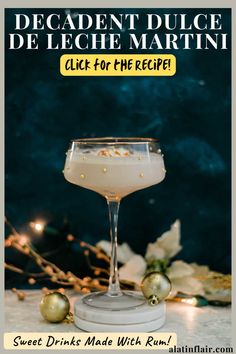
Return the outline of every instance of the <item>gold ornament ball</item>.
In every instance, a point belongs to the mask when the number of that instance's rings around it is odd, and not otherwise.
[[[163,300],[169,295],[171,288],[171,283],[169,279],[165,274],[158,272],[151,272],[146,275],[143,279],[141,285],[141,289],[146,299],[148,299],[148,303],[151,305],[155,305],[157,304]]]
[[[41,301],[40,306],[40,311],[43,318],[49,322],[55,323],[63,321],[69,313],[70,308],[70,304],[68,298],[64,295],[59,292],[54,292],[44,295],[44,296]]]

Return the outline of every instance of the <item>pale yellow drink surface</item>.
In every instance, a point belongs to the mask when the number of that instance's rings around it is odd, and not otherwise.
[[[94,191],[110,199],[119,199],[135,191],[146,188],[161,182],[165,176],[165,168],[163,159],[161,154],[149,152],[148,154],[143,153],[143,154],[136,153],[128,154],[121,152],[120,156],[103,156],[99,155],[99,150],[85,153],[73,151],[74,152],[68,151],[64,171],[64,176],[69,182]]]

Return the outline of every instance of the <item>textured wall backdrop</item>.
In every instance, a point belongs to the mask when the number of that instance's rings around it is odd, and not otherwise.
[[[108,238],[108,215],[105,201],[96,193],[82,189],[66,182],[62,173],[68,143],[72,138],[102,136],[148,136],[160,138],[165,158],[167,177],[161,184],[135,193],[125,198],[121,204],[119,226],[119,242],[127,241],[136,252],[144,253],[147,243],[155,240],[177,218],[181,219],[183,249],[179,255],[183,260],[209,264],[213,269],[230,272],[231,205],[231,189],[230,185],[231,163],[231,65],[230,50],[201,50],[181,50],[173,52],[177,58],[177,75],[172,77],[62,77],[59,72],[60,51],[12,51],[6,50],[6,215],[17,228],[24,231],[28,221],[41,217],[60,227],[65,217],[69,220],[72,232],[86,241],[95,243],[103,238]],[[75,255],[80,250],[72,249],[73,255],[66,250],[56,255],[53,260],[77,270],[83,270],[83,261]],[[14,25],[14,13],[34,13],[38,11],[27,9],[13,10],[7,9],[6,14],[6,32],[11,32]],[[223,26],[230,31],[230,10],[219,10],[223,15]],[[61,240],[48,237],[43,242],[43,250],[52,248]],[[8,259],[24,264],[25,260],[7,250]],[[200,10],[183,11],[192,15]],[[143,32],[141,23],[138,31]],[[64,9],[55,11],[62,13]]]

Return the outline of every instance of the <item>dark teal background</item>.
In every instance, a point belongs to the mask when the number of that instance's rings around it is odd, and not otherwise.
[[[60,229],[66,217],[71,231],[79,238],[92,243],[108,238],[108,215],[105,201],[95,193],[65,182],[62,172],[66,153],[70,139],[79,137],[120,136],[148,136],[160,138],[167,171],[166,179],[159,185],[134,193],[123,200],[121,204],[119,226],[119,242],[128,242],[135,252],[144,254],[148,242],[152,242],[178,218],[181,220],[183,249],[178,257],[188,262],[195,261],[202,264],[207,264],[215,270],[229,272],[231,263],[231,113],[231,50],[204,50],[146,51],[150,53],[174,53],[177,59],[177,74],[173,77],[62,77],[59,72],[59,60],[61,55],[71,51],[45,51],[45,38],[40,31],[40,49],[36,51],[18,50],[8,51],[8,33],[14,32],[14,13],[61,13],[65,10],[7,9],[5,14],[6,28],[6,107],[5,112],[6,136],[6,214],[19,231],[28,232],[27,225],[30,221],[41,217]],[[65,268],[73,270],[79,274],[87,271],[79,247],[65,246],[65,229],[58,236],[47,235],[36,243],[36,247],[45,252],[57,248],[61,248],[49,258]],[[130,10],[137,13],[186,13],[190,16],[199,13],[211,13],[211,9],[148,9]],[[228,43],[230,47],[231,14],[229,9],[214,9],[214,13],[222,13],[223,31],[229,33]],[[13,251],[7,250],[6,257],[9,262],[32,269],[32,264]],[[7,273],[7,286],[19,283],[23,279]],[[130,12],[127,10],[82,10],[87,13],[106,12]],[[124,52],[128,53],[126,35],[123,31]],[[137,31],[145,32],[142,20]],[[160,36],[165,31],[161,27]]]

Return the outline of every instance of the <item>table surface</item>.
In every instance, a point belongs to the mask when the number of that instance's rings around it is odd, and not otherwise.
[[[198,308],[179,303],[175,303],[167,302],[167,317],[165,325],[158,331],[163,332],[173,332],[177,333],[178,342],[178,346],[186,345],[191,346],[198,345],[203,346],[222,347],[231,345],[231,308],[215,307],[210,306]],[[14,293],[9,290],[5,292],[5,332],[82,332],[72,323],[63,323],[55,324],[47,323],[41,316],[39,310],[39,305],[42,295],[42,291],[26,291],[28,297],[23,301],[19,301]],[[78,294],[69,293],[72,311],[74,302],[78,298]]]

